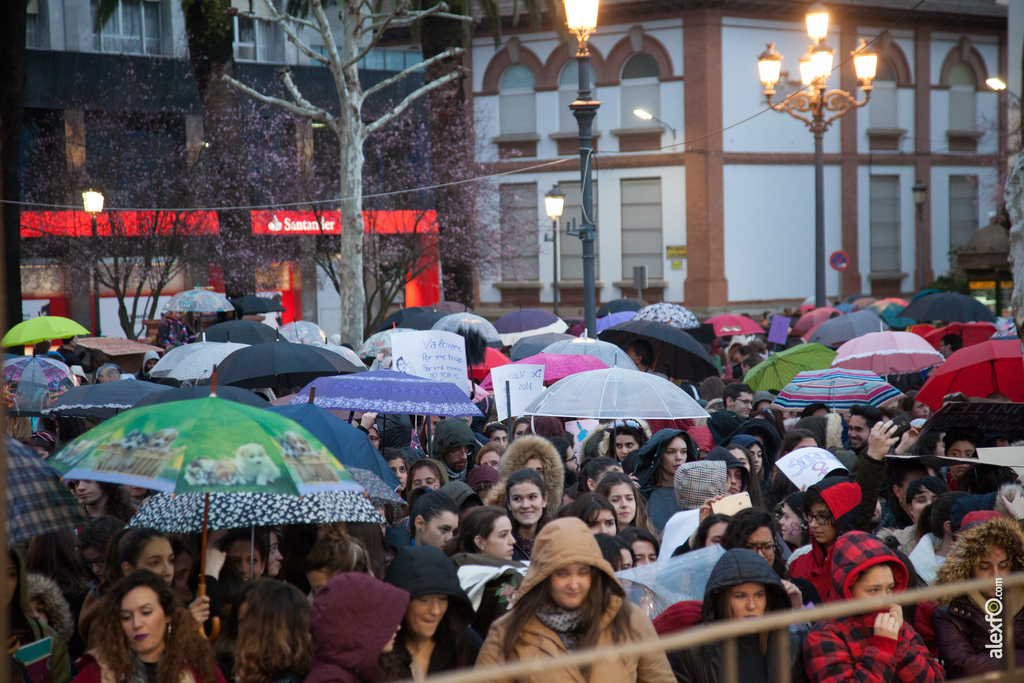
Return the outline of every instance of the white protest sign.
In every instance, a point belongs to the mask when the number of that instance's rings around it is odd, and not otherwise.
[[[392,335],[392,369],[412,375],[454,384],[469,396],[468,372],[465,348],[465,339],[461,336],[451,332],[437,330],[400,332]]]
[[[507,397],[511,400],[511,415],[518,415],[528,406],[533,399],[543,391],[544,365],[536,364],[507,364],[502,366],[491,368],[491,375],[498,420],[507,420],[510,414]]]
[[[699,509],[682,510],[674,514],[665,525],[661,547],[658,559],[659,563],[672,557],[672,553],[680,546],[688,542],[691,535],[698,529],[700,521]]]
[[[799,488],[809,487],[819,482],[831,471],[837,469],[845,469],[844,465],[830,452],[820,447],[806,447],[797,449],[782,457],[776,462],[776,466]]]

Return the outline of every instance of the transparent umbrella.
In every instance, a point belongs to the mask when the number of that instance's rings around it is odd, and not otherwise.
[[[477,331],[488,345],[503,345],[500,335],[492,323],[484,318],[472,313],[455,313],[448,315],[434,323],[432,329],[447,331],[459,334],[465,334],[471,331]]]
[[[706,586],[712,570],[725,551],[718,544],[709,547],[615,573],[625,588],[627,598],[642,609],[651,620],[675,603],[688,600],[703,600]]]
[[[177,347],[169,351],[152,369],[151,375],[156,378],[169,378],[181,381],[191,381],[209,378],[212,374],[213,368],[233,352],[248,346],[240,343],[203,341]]]
[[[545,353],[575,355],[588,355],[593,356],[603,361],[610,367],[617,367],[632,370],[638,369],[625,351],[613,344],[595,339],[581,338],[577,337],[570,340],[558,341],[547,346],[541,351]]]

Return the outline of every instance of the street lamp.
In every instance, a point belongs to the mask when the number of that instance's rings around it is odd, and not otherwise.
[[[916,209],[916,222],[915,227],[917,248],[916,267],[917,273],[915,278],[916,290],[920,291],[925,287],[924,276],[925,254],[922,246],[923,232],[923,211],[927,195],[927,185],[918,179],[912,187],[913,198]]]
[[[774,43],[768,43],[768,49],[759,56],[759,74],[769,106],[776,111],[784,112],[804,122],[814,135],[815,145],[815,305],[819,307],[826,305],[825,282],[824,174],[823,135],[832,123],[850,110],[863,106],[868,102],[877,65],[877,55],[867,51],[866,41],[862,39],[859,47],[853,52],[855,72],[866,97],[861,102],[848,92],[838,89],[828,90],[826,82],[833,68],[834,51],[826,42],[829,18],[827,9],[819,2],[810,7],[806,17],[808,34],[814,43],[800,61],[801,78],[806,88],[786,98],[777,104],[772,101],[781,72],[782,55],[774,49]]]
[[[553,264],[553,314],[559,317],[559,290],[558,277],[559,255],[559,227],[558,223],[563,211],[565,198],[565,194],[557,185],[545,194],[545,207],[547,216],[552,220]]]
[[[676,134],[676,130],[669,124],[645,110],[641,108],[633,109],[633,114],[639,118],[645,120],[653,120],[658,122],[670,129],[675,140]]]
[[[104,197],[100,192],[90,190],[82,193],[84,209],[91,217],[91,231],[94,249],[97,243],[97,215],[103,211]],[[95,338],[101,336],[100,309],[99,284],[94,258],[91,270],[93,289],[93,318],[92,333]]]
[[[568,28],[577,36],[578,44],[576,55],[578,66],[578,98],[569,105],[578,123],[579,133],[581,188],[582,220],[580,228],[566,232],[579,237],[582,243],[585,328],[588,338],[596,338],[596,307],[594,251],[596,228],[593,218],[591,159],[593,153],[592,136],[592,124],[601,102],[592,99],[589,80],[590,68],[590,54],[588,48],[588,37],[596,27],[599,0],[564,0]]]

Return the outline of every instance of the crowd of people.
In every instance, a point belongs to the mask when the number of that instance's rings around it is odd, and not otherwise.
[[[892,595],[918,585],[951,584],[950,600],[808,623],[795,619],[790,631],[740,637],[736,651],[744,682],[776,681],[777,638],[788,638],[794,681],[941,681],[997,669],[985,608],[995,592],[955,594],[958,581],[1003,576],[1024,568],[1024,490],[1013,469],[969,461],[980,446],[1009,445],[1011,434],[984,434],[970,425],[937,433],[920,429],[932,411],[909,391],[899,406],[857,405],[842,415],[819,403],[791,415],[772,407],[773,394],[750,389],[742,374],[764,359],[756,345],[731,351],[720,376],[686,388],[711,414],[702,420],[615,420],[575,434],[566,429],[574,416],[494,420],[494,401],[482,398],[480,419],[364,414],[356,422],[399,480],[402,503],[378,504],[386,524],[344,523],[211,531],[204,558],[198,536],[125,526],[153,492],[88,480],[67,482],[91,519],[85,527],[54,532],[9,549],[8,598],[9,652],[50,638],[49,681],[241,683],[416,680],[450,670],[557,657],[589,648],[614,646],[728,620],[760,618],[771,611],[797,613],[816,604]],[[568,667],[529,678],[540,681],[715,682],[723,671],[721,645],[714,643],[686,650],[609,658],[583,668]],[[709,574],[703,601],[682,601],[655,615],[627,598],[625,571],[716,545],[724,551]],[[20,418],[7,420],[7,432],[47,457],[91,426],[76,419],[44,420],[32,432]],[[809,447],[829,450],[842,464],[812,486],[798,489],[775,464],[784,455]],[[999,650],[1024,665],[1024,590],[1000,591],[1004,617],[1014,621],[1014,640]],[[696,529],[669,548],[666,527],[686,511],[696,511]],[[750,504],[725,515],[715,504],[742,493]],[[14,680],[37,680],[34,673],[12,658]],[[999,401],[1000,397],[950,396],[945,401]],[[914,421],[898,436],[899,413]],[[649,348],[629,349],[641,365]],[[197,591],[203,565],[206,596]]]

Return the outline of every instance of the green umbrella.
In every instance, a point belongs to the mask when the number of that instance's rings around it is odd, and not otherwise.
[[[56,316],[40,316],[18,324],[10,329],[0,342],[0,346],[9,347],[34,344],[43,341],[48,341],[56,339],[64,339],[79,335],[88,335],[89,331],[76,322],[67,318]]]
[[[820,370],[829,369],[837,353],[819,343],[804,343],[774,354],[749,370],[743,381],[755,391],[780,391],[788,385],[799,372],[810,370]]]

